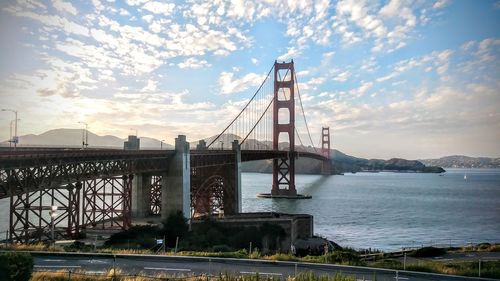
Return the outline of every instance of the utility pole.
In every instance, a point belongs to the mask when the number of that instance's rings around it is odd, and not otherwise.
[[[161,140],[160,143],[160,150],[162,150],[163,144],[163,142],[166,140]]]
[[[14,120],[11,120],[10,123],[10,127],[9,142],[9,148],[12,148],[12,142],[13,142],[12,138],[12,134],[13,124]]]
[[[85,126],[82,133],[82,149],[88,148],[88,123],[80,121],[79,124],[83,124]]]
[[[17,144],[19,140],[18,135],[17,129],[18,127],[17,123],[18,119],[18,112],[17,110],[7,109],[1,109],[1,111],[8,111],[13,112],[15,116],[14,123],[14,135],[11,140],[14,144],[14,148],[16,151],[17,147]]]
[[[51,239],[54,246],[55,244],[55,236],[54,232],[55,224],[55,219],[57,215],[58,206],[52,204],[51,209],[49,212],[51,219]]]

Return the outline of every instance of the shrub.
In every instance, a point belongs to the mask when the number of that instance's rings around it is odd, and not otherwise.
[[[27,253],[11,252],[0,254],[0,280],[5,281],[26,281],[30,280],[33,269],[33,259],[31,255]]]
[[[372,267],[376,267],[394,269],[403,269],[403,265],[400,261],[392,259],[385,259],[378,261],[371,264]]]
[[[144,248],[150,248],[156,245],[156,244],[154,239],[162,236],[158,227],[154,226],[149,226],[134,226],[127,230],[111,235],[109,239],[105,242],[105,246],[113,246],[122,247],[133,246],[131,247],[138,246]]]
[[[446,254],[446,250],[442,248],[428,247],[424,247],[419,249],[418,249],[412,253],[412,256],[415,257],[433,257],[440,256]]]
[[[212,249],[213,252],[229,252],[233,250],[227,245],[223,244],[222,244],[220,245],[214,245]]]
[[[86,245],[85,244],[85,243],[79,241],[75,241],[75,242],[69,245],[63,247],[66,252],[87,252],[92,250],[92,246]]]
[[[163,223],[163,228],[161,231],[166,238],[167,242],[167,246],[171,247],[175,246],[176,241],[177,237],[182,238],[186,236],[189,230],[189,226],[186,219],[181,211],[170,214]]]

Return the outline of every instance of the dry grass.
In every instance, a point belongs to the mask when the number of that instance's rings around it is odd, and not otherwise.
[[[3,250],[7,250],[28,251],[46,251],[61,252],[65,250],[58,246],[49,246],[48,244],[40,243],[23,244],[19,243],[14,243],[16,244],[2,244],[0,247]]]

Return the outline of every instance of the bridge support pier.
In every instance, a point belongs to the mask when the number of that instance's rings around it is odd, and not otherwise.
[[[241,147],[237,140],[234,140],[232,144],[232,148],[235,153],[235,163],[232,171],[233,173],[233,183],[235,195],[234,193],[234,213],[241,213],[242,211],[242,197],[241,174]]]
[[[147,174],[135,174],[132,183],[132,217],[135,218],[143,218],[147,216],[151,213],[151,176]]]
[[[190,152],[189,144],[186,140],[186,136],[180,135],[175,140],[175,154],[169,161],[167,172],[162,176],[161,191],[161,215],[162,219],[166,219],[171,213],[182,212],[185,218],[190,219],[191,214],[190,209],[190,169]]]

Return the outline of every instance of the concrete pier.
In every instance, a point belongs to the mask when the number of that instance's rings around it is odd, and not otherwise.
[[[234,140],[232,144],[232,148],[235,153],[235,163],[233,169],[233,180],[235,196],[234,213],[241,213],[242,211],[242,198],[241,175],[241,147],[238,141],[239,140]]]
[[[186,136],[180,135],[175,140],[175,154],[169,161],[167,173],[163,175],[162,181],[161,216],[163,220],[171,214],[181,211],[185,217],[189,219],[191,215],[190,210],[190,151],[189,144],[186,140]]]
[[[132,183],[132,214],[133,218],[143,218],[149,215],[151,211],[151,176],[146,174],[135,174]]]

